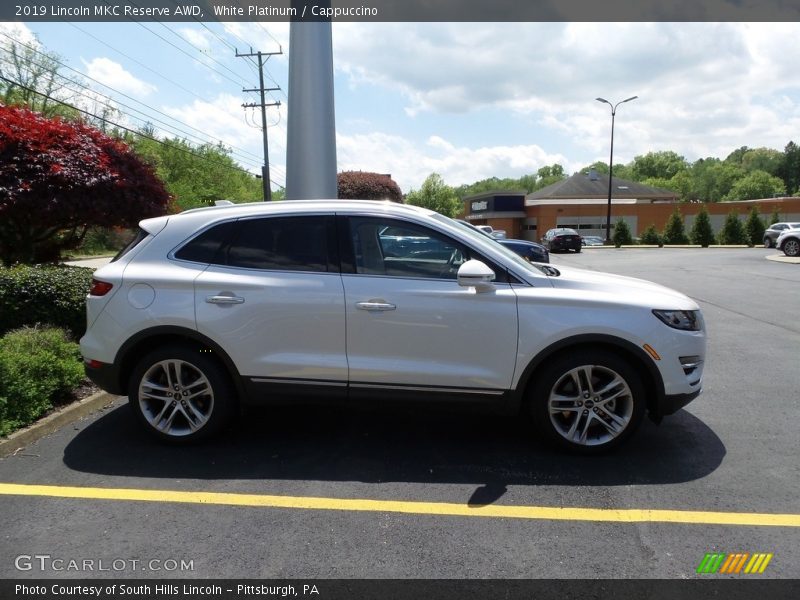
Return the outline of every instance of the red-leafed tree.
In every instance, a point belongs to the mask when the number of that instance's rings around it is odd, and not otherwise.
[[[338,198],[345,199],[386,200],[402,203],[403,199],[401,190],[395,181],[388,175],[369,172],[353,171],[345,171],[339,173],[337,177]]]
[[[43,262],[57,260],[62,250],[75,247],[82,239],[89,226],[116,226],[133,227],[140,219],[165,214],[169,200],[169,194],[150,166],[142,161],[124,144],[85,124],[47,117],[23,108],[0,106],[0,259],[4,264]]]

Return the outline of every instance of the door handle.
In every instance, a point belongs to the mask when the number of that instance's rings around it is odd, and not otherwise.
[[[218,295],[214,296],[209,296],[205,298],[207,303],[222,305],[238,304],[242,304],[245,302],[245,298],[233,295]]]
[[[371,300],[369,301],[364,301],[356,303],[356,307],[359,309],[364,310],[371,312],[392,311],[397,309],[395,304],[388,303],[384,301]]]

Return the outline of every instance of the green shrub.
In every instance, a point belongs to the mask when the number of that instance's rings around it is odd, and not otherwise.
[[[676,207],[666,224],[663,234],[663,240],[664,244],[687,244],[689,241],[685,233],[683,219],[678,208]]]
[[[89,229],[83,241],[71,254],[80,255],[114,255],[129,242],[135,234],[132,230],[120,228],[94,227]]]
[[[24,328],[8,333],[0,339],[0,435],[4,435],[20,427],[30,424],[59,402],[64,400],[83,378],[83,372],[78,345],[70,341],[63,330],[54,328]]]
[[[747,244],[747,239],[745,229],[735,210],[732,210],[728,215],[718,236],[719,243],[725,245],[732,245]]]
[[[632,236],[629,228],[625,220],[619,219],[615,224],[614,234],[612,239],[616,248],[618,248],[624,245],[629,245],[633,244]]]
[[[66,328],[74,339],[80,338],[85,331],[86,323],[85,299],[91,284],[93,270],[87,268],[63,266],[34,266],[21,265],[9,268],[0,268],[0,335],[6,332],[20,327],[44,324]]]
[[[762,244],[764,234],[766,226],[760,217],[757,206],[752,206],[747,219],[744,225],[748,245],[753,246],[757,246]]]
[[[714,243],[715,238],[708,213],[705,205],[703,205],[695,218],[690,234],[691,239],[694,244],[698,244],[705,248]]]
[[[640,239],[641,244],[646,245],[656,245],[661,246],[663,245],[663,241],[656,228],[655,224],[651,224],[642,234]]]

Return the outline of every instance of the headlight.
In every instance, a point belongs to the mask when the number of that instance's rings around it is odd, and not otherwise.
[[[698,311],[670,310],[653,310],[652,313],[668,326],[677,329],[689,331],[699,331],[701,327]]]

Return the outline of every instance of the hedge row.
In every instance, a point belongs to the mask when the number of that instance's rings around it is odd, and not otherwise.
[[[60,265],[36,266],[19,265],[9,268],[0,268],[0,335],[6,332],[20,327],[40,324],[61,327],[69,331],[71,337],[76,340],[84,334],[86,326],[85,299],[91,284],[93,269]]]
[[[63,329],[49,328],[25,328],[10,332],[0,338],[0,435],[5,435],[36,420],[55,405],[68,398],[71,392],[83,379],[83,371],[78,344],[69,340]]]

